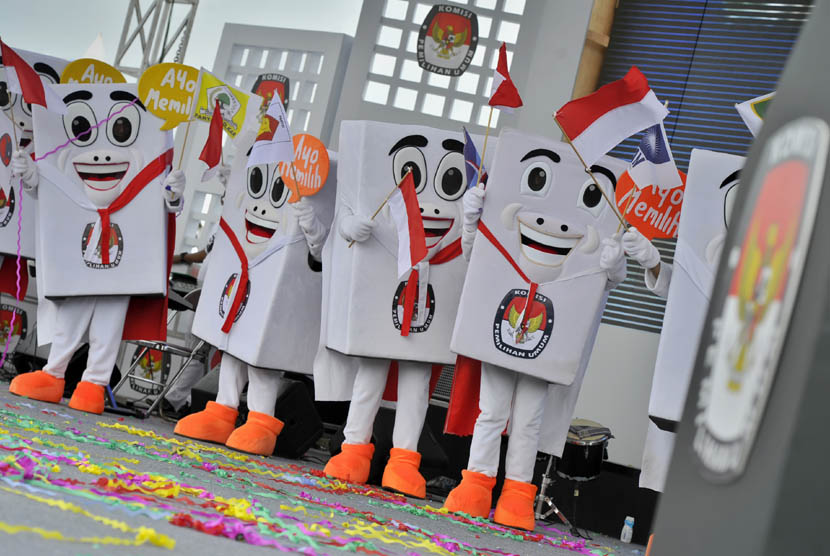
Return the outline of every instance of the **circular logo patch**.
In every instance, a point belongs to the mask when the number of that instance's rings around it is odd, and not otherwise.
[[[494,321],[493,330],[493,336],[495,347],[499,350],[512,356],[527,359],[534,359],[543,351],[549,341],[554,321],[554,314],[553,305],[550,299],[537,292],[528,312],[525,310],[527,302],[528,289],[514,289],[507,293],[499,305]]]
[[[410,328],[410,334],[425,332],[429,327],[433,318],[435,309],[435,302],[434,291],[431,285],[428,284],[427,288],[426,305],[425,312],[422,317],[416,293],[416,296]],[[406,298],[405,293],[406,281],[400,283],[396,290],[393,300],[392,307],[392,321],[396,329],[400,330],[404,317]]]
[[[219,314],[223,319],[232,305],[236,290],[236,286],[238,277],[238,273],[233,273],[226,282],[221,294],[219,304]],[[246,286],[245,294],[234,318],[234,322],[238,321],[246,307],[250,293],[251,285],[250,279]]]
[[[170,355],[161,351],[152,349],[146,351],[141,357],[137,367],[134,371],[129,380],[130,386],[136,392],[147,395],[159,395],[163,389],[163,386],[148,383],[133,379],[134,375],[161,383],[165,385],[171,366]],[[131,364],[135,362],[142,350],[138,348],[131,358]]]
[[[98,237],[93,239],[92,237],[96,223],[88,223],[85,227],[83,233],[81,247],[81,251],[84,262],[88,268],[103,269],[114,268],[118,266],[122,258],[124,244],[122,234],[119,225],[111,222],[108,245],[109,253],[109,263],[105,265],[102,261],[102,254],[101,247],[102,235],[98,235]],[[91,240],[94,241],[94,249],[90,244]]]
[[[476,13],[460,6],[439,4],[432,7],[420,28],[417,46],[417,58],[420,67],[431,72],[456,77],[464,73],[472,61],[478,42],[478,23]]]

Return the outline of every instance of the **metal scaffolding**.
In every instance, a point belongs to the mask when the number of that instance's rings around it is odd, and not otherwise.
[[[114,65],[123,73],[137,77],[149,66],[163,62],[178,39],[178,46],[172,61],[182,62],[186,50],[199,0],[152,0],[143,12],[140,0],[129,0],[129,5],[117,50]],[[125,66],[123,60],[136,42],[138,38],[141,54],[141,67]],[[173,31],[175,5],[187,6],[183,16],[179,9],[175,15],[179,22]]]

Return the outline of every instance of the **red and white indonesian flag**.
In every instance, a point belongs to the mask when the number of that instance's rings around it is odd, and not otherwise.
[[[396,225],[398,240],[398,274],[399,278],[425,258],[427,254],[424,229],[412,173],[408,172],[396,190],[389,199],[388,203],[392,218]]]
[[[637,132],[661,122],[668,113],[667,108],[659,102],[654,92],[650,89],[646,77],[633,65],[624,78],[606,85],[589,95],[568,102],[557,111],[555,117],[588,166],[594,163],[623,140]]]
[[[208,167],[203,174],[201,181],[204,182],[212,179],[217,172],[221,160],[222,152],[222,141],[223,119],[218,99],[215,104],[214,112],[210,122],[209,134],[204,146],[200,154],[199,159],[206,163]]]
[[[247,165],[249,167],[259,164],[264,164],[280,162],[291,163],[294,157],[294,148],[287,117],[283,103],[278,95],[274,95],[263,118],[262,127],[253,146]]]
[[[499,55],[496,69],[494,73],[491,89],[491,97],[488,103],[490,106],[501,109],[508,113],[512,113],[514,108],[521,107],[523,103],[518,91],[509,74],[507,62],[506,46],[503,42],[499,50]]]
[[[0,39],[0,53],[6,72],[6,80],[11,93],[22,94],[25,103],[41,105],[48,110],[62,114],[66,114],[66,106],[62,99],[51,87],[28,63]]]

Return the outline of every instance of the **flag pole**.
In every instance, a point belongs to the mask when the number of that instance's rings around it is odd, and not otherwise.
[[[192,119],[187,120],[185,135],[182,143],[180,155],[178,163],[177,170],[181,169],[182,162],[186,144]]]
[[[483,167],[489,133],[491,128],[491,123],[494,107],[490,106],[486,130],[482,152],[477,175],[477,181],[475,186],[477,187],[481,184],[482,172],[482,167]]]
[[[302,198],[302,194],[300,192],[300,185],[298,181],[297,176],[296,170],[292,160],[290,163],[290,167],[292,174],[292,178],[293,178],[296,189],[296,193],[298,197],[298,201],[297,202]]]
[[[13,102],[10,107],[10,119],[12,124],[12,128],[15,146],[15,150],[20,149],[16,132],[17,125],[14,114],[13,106]],[[21,97],[22,99],[22,94]]]
[[[578,158],[583,165],[584,168],[600,191],[602,195],[612,208],[619,221],[621,226],[625,226],[625,222],[618,210],[615,203],[611,201],[588,166],[587,165],[581,155],[576,148],[554,113],[553,118],[555,122]]]
[[[397,183],[394,189],[392,189],[380,205],[371,216],[370,221],[373,221],[375,218],[386,204],[393,194],[397,191],[401,184],[411,172],[410,168],[404,175]],[[354,244],[356,240],[353,240],[349,243],[348,248],[351,248]]]

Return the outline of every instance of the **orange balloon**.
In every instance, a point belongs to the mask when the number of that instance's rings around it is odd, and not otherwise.
[[[686,173],[678,171],[682,181],[681,185],[669,190],[662,190],[654,185],[638,189],[627,171],[619,178],[616,188],[616,201],[618,209],[628,223],[636,228],[649,240],[660,238],[673,238],[677,236],[679,221],[686,181]]]

